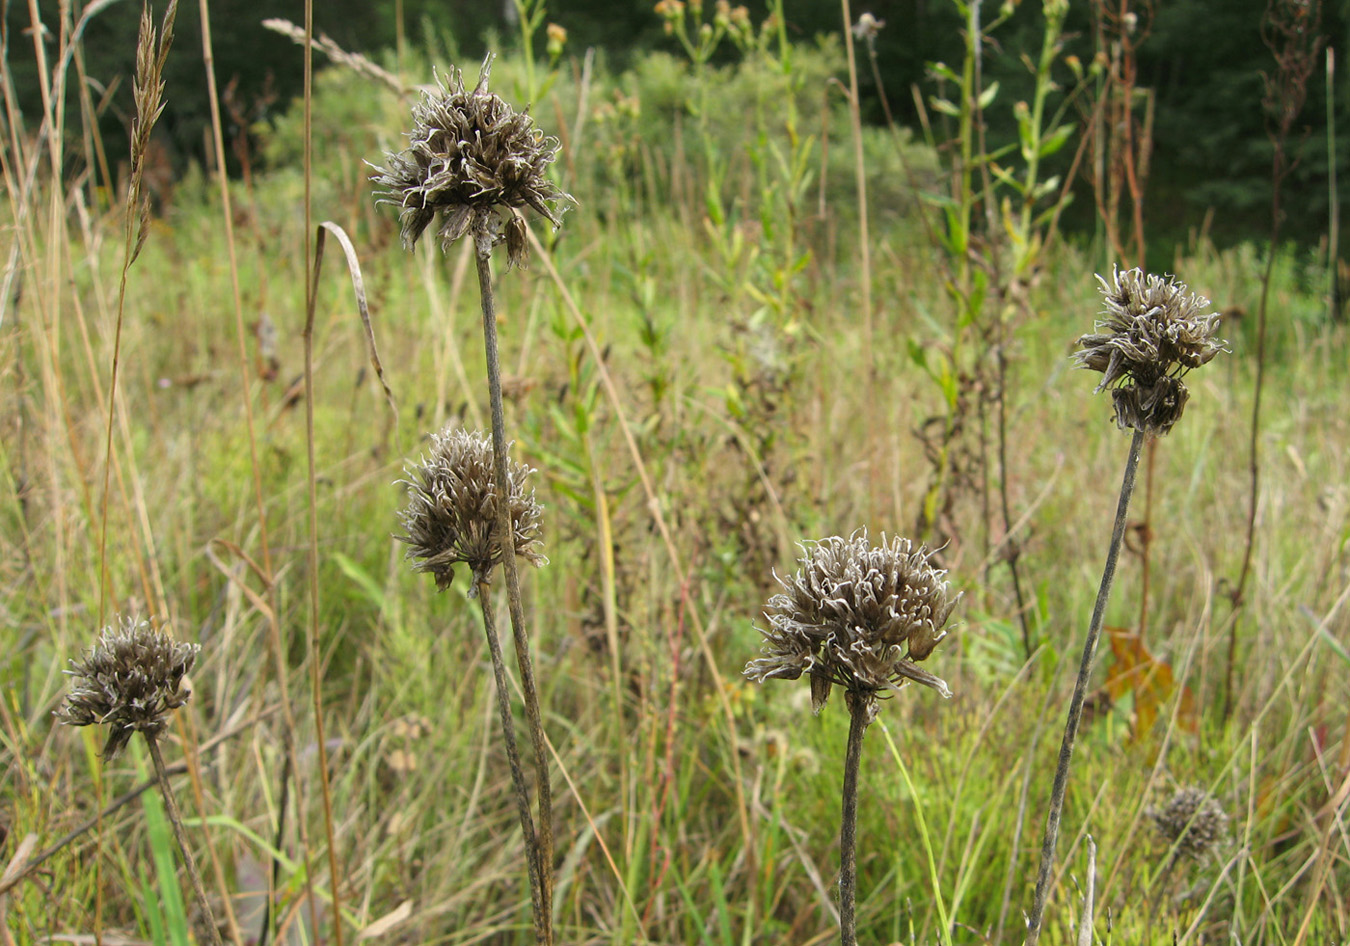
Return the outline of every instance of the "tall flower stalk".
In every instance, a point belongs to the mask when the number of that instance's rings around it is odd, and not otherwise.
[[[1222,350],[1224,343],[1214,337],[1220,317],[1208,310],[1210,301],[1190,292],[1172,277],[1147,276],[1138,268],[1123,272],[1116,270],[1110,283],[1098,275],[1104,308],[1096,332],[1081,337],[1074,357],[1079,366],[1104,374],[1096,390],[1111,389],[1117,427],[1133,429],[1109,547],[1071,699],[1054,779],[1025,946],[1035,946],[1039,938],[1049,888],[1072,755],[1103,621],[1123,538],[1141,450],[1145,440],[1166,434],[1180,418],[1190,395],[1181,377],[1190,369],[1204,365]]]
[[[220,946],[222,942],[171,787],[158,739],[167,727],[169,714],[186,703],[192,692],[184,683],[200,649],[199,645],[179,642],[147,623],[124,617],[117,628],[104,628],[97,644],[65,672],[73,678],[71,689],[54,715],[64,724],[75,726],[106,724],[110,727],[102,755],[108,761],[120,753],[137,732],[141,733],[149,751],[165,806],[210,943]]]
[[[871,547],[865,531],[846,539],[837,536],[804,545],[799,569],[791,579],[777,579],[784,590],[767,601],[764,655],[747,663],[744,674],[755,681],[809,677],[814,712],[821,712],[834,686],[843,687],[850,720],[842,789],[840,891],[841,943],[845,946],[856,946],[856,830],[862,741],[866,728],[877,716],[880,699],[888,698],[912,681],[951,696],[946,682],[917,666],[946,635],[946,625],[960,596],[952,597],[944,572],[931,566],[927,550],[899,537]]]
[[[509,496],[511,475],[508,466],[491,258],[492,247],[505,242],[508,268],[525,265],[527,254],[527,230],[522,211],[530,207],[557,228],[563,207],[575,201],[548,178],[548,169],[556,159],[561,144],[536,128],[528,112],[518,112],[487,88],[492,58],[490,53],[482,65],[477,86],[466,91],[461,71],[455,69],[437,91],[425,94],[414,109],[409,149],[388,156],[372,179],[381,187],[380,200],[399,206],[402,242],[410,251],[428,226],[439,220],[437,232],[443,251],[465,235],[473,241],[480,292],[490,404],[495,487],[499,496]],[[538,844],[531,870],[540,888],[534,892],[536,933],[540,943],[552,943],[553,833],[547,752],[514,555],[501,555],[510,617],[535,762],[539,807]],[[512,533],[509,503],[496,503],[497,535],[504,537]],[[528,837],[532,832],[524,817],[521,824]]]
[[[519,463],[507,463],[507,490],[497,488],[498,453],[483,434],[448,428],[433,436],[429,454],[407,469],[408,504],[399,516],[407,533],[397,537],[409,545],[407,555],[415,570],[432,574],[440,591],[450,588],[456,564],[466,564],[472,572],[472,593],[479,601],[492,663],[505,748],[524,839],[536,937],[541,944],[551,942],[541,852],[515,735],[508,682],[493,608],[490,584],[492,571],[499,563],[512,562],[518,554],[538,566],[546,562],[540,551],[540,508],[526,482],[533,470]]]

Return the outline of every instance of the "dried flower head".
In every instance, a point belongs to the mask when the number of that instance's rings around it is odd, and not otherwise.
[[[1219,845],[1227,835],[1228,817],[1217,802],[1202,788],[1192,786],[1179,789],[1161,808],[1150,809],[1147,813],[1166,842],[1175,848],[1175,857],[1185,856],[1198,860],[1202,859]]]
[[[464,563],[472,569],[475,583],[489,581],[492,569],[503,560],[496,534],[498,510],[494,471],[494,452],[490,439],[483,433],[448,428],[433,435],[430,454],[407,469],[408,505],[399,515],[407,534],[396,537],[410,546],[405,557],[416,562],[413,569],[434,575],[439,590],[450,587],[455,564]],[[521,463],[508,462],[509,501],[515,552],[538,567],[548,561],[541,553],[541,507],[525,484],[533,470]]]
[[[137,730],[153,738],[167,726],[167,713],[187,703],[192,691],[182,683],[199,653],[199,645],[174,641],[167,633],[153,628],[149,623],[123,617],[118,628],[105,627],[98,643],[79,660],[71,660],[73,669],[64,671],[74,679],[70,691],[54,715],[64,724],[78,726],[107,723],[111,728],[103,752],[104,759],[111,759],[123,749]]]
[[[880,32],[885,26],[885,21],[876,17],[871,12],[863,12],[856,23],[852,27],[853,34],[857,39],[866,41],[870,46],[874,44]]]
[[[1189,392],[1180,377],[1188,370],[1207,363],[1224,348],[1224,342],[1215,338],[1220,316],[1208,311],[1210,300],[1190,292],[1172,277],[1147,276],[1138,268],[1123,272],[1116,268],[1112,284],[1098,276],[1104,301],[1103,318],[1097,323],[1097,333],[1081,336],[1075,357],[1079,366],[1104,373],[1097,390],[1112,388],[1117,424],[1155,436],[1167,433],[1182,414]]]
[[[803,545],[802,565],[791,579],[777,579],[784,591],[769,599],[763,656],[748,663],[744,675],[761,682],[769,678],[798,679],[804,672],[810,676],[814,711],[821,711],[834,684],[844,687],[851,702],[861,700],[870,720],[875,715],[877,698],[889,695],[910,680],[951,696],[945,682],[914,664],[926,658],[946,635],[945,626],[960,595],[953,596],[941,570],[931,567],[928,551],[898,537],[871,548],[865,530],[846,539],[836,536]]]
[[[529,206],[557,227],[561,224],[557,203],[576,202],[548,179],[547,171],[560,149],[559,141],[537,130],[528,112],[517,113],[503,99],[487,90],[492,54],[482,64],[478,84],[471,92],[465,89],[461,72],[455,68],[435,92],[425,92],[413,110],[414,125],[407,151],[386,154],[386,167],[375,167],[371,180],[380,186],[378,202],[399,205],[403,246],[411,250],[431,221],[440,216],[438,235],[444,250],[470,230],[502,239],[499,211],[504,209],[511,223],[519,219],[518,209]],[[511,266],[524,262],[524,241],[516,241],[507,249]]]

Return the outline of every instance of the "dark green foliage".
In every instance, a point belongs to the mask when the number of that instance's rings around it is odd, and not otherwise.
[[[1147,36],[1138,44],[1139,87],[1156,90],[1157,106],[1146,215],[1158,252],[1165,252],[1214,209],[1212,235],[1223,244],[1268,233],[1271,149],[1261,105],[1261,74],[1275,65],[1259,34],[1266,0],[1197,0],[1159,5]],[[260,26],[267,16],[304,21],[301,0],[218,0],[210,4],[217,76],[222,93],[231,86],[235,110],[223,109],[227,144],[246,135],[245,125],[270,120],[301,91],[302,62],[298,46]],[[854,17],[868,11],[886,22],[877,39],[878,67],[896,120],[909,125],[917,119],[910,90],[915,83],[932,92],[925,63],[959,59],[959,19],[950,3],[927,0],[877,0],[855,3]],[[587,48],[595,46],[618,72],[652,51],[678,51],[648,3],[604,4],[592,0],[552,0],[546,18],[568,28],[566,52],[576,66]],[[505,52],[521,42],[507,4],[402,0],[404,36],[411,49],[432,45],[465,62],[477,62],[489,44]],[[167,64],[166,81],[172,91],[158,136],[179,171],[190,158],[200,159],[209,115],[201,57],[198,5],[183,4],[178,20],[179,45]],[[114,175],[125,148],[138,4],[118,3],[91,19],[86,32],[86,64],[98,99],[101,89],[122,79],[101,122]],[[1320,65],[1310,80],[1308,99],[1289,146],[1298,163],[1286,185],[1286,233],[1290,238],[1313,243],[1326,229],[1325,79]],[[376,56],[396,42],[395,1],[328,0],[315,5],[315,27],[351,51]],[[998,34],[998,45],[987,48],[985,79],[999,82],[1006,103],[1029,98],[1033,78],[1018,57],[1036,55],[1043,18],[1039,4],[1026,0]],[[7,59],[28,122],[35,128],[41,114],[26,4],[9,4],[6,9]],[[1350,1],[1324,2],[1322,30],[1341,60],[1338,101],[1343,129],[1350,126]],[[801,0],[787,4],[788,36],[798,41],[841,30],[839,5],[833,0]],[[1094,53],[1092,4],[1072,4],[1066,28],[1071,35],[1066,51],[1089,63]],[[1016,132],[1009,109],[993,109],[988,117],[990,149],[1014,139]],[[869,68],[859,70],[866,119],[882,122],[880,99]],[[1065,221],[1071,226],[1091,227],[1093,201],[1085,188]],[[56,0],[40,0],[46,29],[57,34]],[[1047,173],[1063,173],[1074,155],[1066,147],[1050,163]],[[1341,177],[1350,176],[1350,147],[1338,148]],[[545,56],[543,30],[536,33],[537,56]],[[749,4],[752,19],[763,17],[762,4]],[[995,16],[996,4],[985,2],[985,18]],[[80,142],[72,138],[72,155],[82,154]],[[238,155],[230,153],[231,170],[238,171]]]

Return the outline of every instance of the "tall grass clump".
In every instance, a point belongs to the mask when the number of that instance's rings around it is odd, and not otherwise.
[[[556,942],[586,946],[816,946],[840,939],[845,899],[859,944],[1021,943],[1069,686],[1098,583],[1116,493],[1100,483],[1126,450],[1104,401],[1068,392],[1073,313],[1097,309],[1095,248],[1052,237],[1072,153],[1085,122],[1133,113],[1117,144],[1147,155],[1146,79],[1084,104],[1070,35],[1091,13],[1031,1],[1002,23],[998,4],[929,5],[950,27],[950,78],[935,69],[932,145],[902,128],[859,128],[868,225],[863,236],[851,113],[872,91],[852,99],[840,31],[806,39],[795,3],[756,5],[687,4],[664,40],[661,14],[645,8],[646,35],[670,48],[628,59],[540,35],[493,61],[490,88],[516,108],[492,160],[558,132],[557,159],[475,164],[501,111],[447,135],[407,138],[418,82],[440,70],[432,125],[448,123],[442,97],[486,115],[488,92],[452,78],[453,41],[353,59],[325,40],[334,8],[287,32],[331,58],[314,83],[311,136],[298,105],[257,125],[248,181],[191,165],[124,240],[123,189],[80,148],[75,99],[50,72],[50,113],[24,114],[7,81],[2,224],[16,235],[0,301],[0,931],[21,945],[100,937],[187,946],[200,915],[141,737],[105,766],[96,740],[52,733],[71,665],[100,616],[100,506],[106,494],[108,614],[138,610],[204,647],[191,668],[196,692],[158,739],[224,941],[468,943],[533,946],[546,914]],[[1252,318],[1223,325],[1236,356],[1184,377],[1191,402],[1158,451],[1151,636],[1132,626],[1140,581],[1136,494],[1079,722],[1040,943],[1297,945],[1346,939],[1347,625],[1350,508],[1345,326],[1325,322],[1318,257],[1279,248],[1271,275],[1259,498],[1229,719],[1224,721],[1227,595],[1249,521],[1248,424],[1266,249],[1197,241],[1172,264],[1198,293]],[[840,640],[872,639],[868,570],[825,567],[824,541],[794,555],[793,538],[868,527],[867,554],[924,518],[929,564],[947,570],[962,626],[927,659],[896,629],[892,653],[949,684],[951,700],[863,687],[807,720],[826,651],[790,685],[759,685],[739,671],[811,604],[793,572],[829,574],[831,594],[805,635],[853,612]],[[31,38],[12,24],[4,73],[21,87],[35,55],[67,66],[75,93],[81,23],[126,13],[129,52],[140,10],[123,4],[34,4]],[[532,752],[521,676],[507,655],[505,559],[518,566],[546,744]],[[478,265],[485,255],[499,344],[504,450],[492,441]],[[130,59],[121,85],[99,65],[81,82],[87,131],[134,106]],[[399,254],[400,220],[374,202],[365,158],[406,172],[389,198],[429,246]],[[1121,286],[1136,259],[1126,153],[1110,146],[1102,173],[1119,173]],[[899,19],[874,5],[854,48],[885,76]],[[1179,367],[1122,392],[1125,420],[1179,400]],[[176,129],[184,5],[147,166]],[[1229,825],[1199,858],[1206,829],[1168,801],[1190,784]],[[319,279],[332,239],[340,242],[356,298]],[[546,211],[580,198],[556,242],[527,194],[533,175]],[[1142,349],[1096,339],[1095,365],[1134,366]],[[555,819],[539,814],[534,766],[546,756]],[[1097,61],[1123,81],[1137,32]],[[145,233],[129,275],[118,343],[119,267]],[[862,683],[878,651],[842,648]],[[521,33],[543,31],[539,2],[522,2]],[[873,345],[857,306],[872,279]],[[864,729],[853,712],[872,695],[880,712]],[[225,114],[261,114],[227,91]],[[381,366],[401,412],[382,404]],[[110,402],[117,431],[103,464]],[[854,822],[845,871],[842,825]],[[331,811],[333,838],[312,833]]]
[[[1205,365],[1225,347],[1215,336],[1220,318],[1209,310],[1209,300],[1195,294],[1171,277],[1146,276],[1141,269],[1117,270],[1110,283],[1098,275],[1105,310],[1096,332],[1082,336],[1075,356],[1078,366],[1104,374],[1097,391],[1110,389],[1118,428],[1133,430],[1105,563],[1068,712],[1049,804],[1032,908],[1029,914],[1027,946],[1038,942],[1050,882],[1073,750],[1126,525],[1141,449],[1146,440],[1164,435],[1179,421],[1190,394],[1181,378],[1188,370]]]
[[[843,775],[839,878],[841,942],[845,946],[856,946],[858,781],[864,732],[879,713],[879,700],[894,696],[906,683],[917,682],[950,698],[947,682],[919,667],[947,634],[947,624],[960,595],[952,595],[944,573],[930,565],[930,552],[899,536],[872,548],[864,531],[846,539],[836,535],[805,546],[799,569],[791,579],[778,579],[783,591],[769,599],[763,656],[749,662],[744,672],[752,680],[809,678],[813,710],[818,716],[835,685],[842,687],[850,723]]]
[[[518,112],[487,88],[493,56],[489,54],[482,64],[478,84],[469,92],[458,69],[435,92],[425,93],[414,109],[409,149],[386,157],[387,166],[375,170],[382,200],[399,206],[403,247],[411,251],[429,225],[438,220],[437,235],[443,251],[467,235],[472,242],[480,293],[492,428],[492,449],[490,455],[466,441],[442,440],[437,447],[459,453],[462,462],[475,452],[479,463],[489,456],[494,467],[495,533],[485,533],[486,554],[491,552],[492,534],[503,549],[514,534],[511,472],[507,455],[495,297],[490,263],[493,246],[505,243],[508,268],[523,266],[529,253],[523,208],[531,208],[556,227],[561,226],[560,207],[573,200],[547,176],[561,146],[557,139],[544,136],[527,112]],[[497,552],[505,577],[511,625],[535,759],[539,812],[538,825],[533,824],[514,761],[531,882],[536,935],[539,943],[552,943],[553,830],[548,761],[515,555]],[[495,637],[486,589],[491,555],[473,562],[490,643]],[[509,735],[512,724],[500,655],[493,653],[503,723]],[[475,510],[480,514],[490,509],[480,498]],[[431,550],[433,559],[445,551]]]

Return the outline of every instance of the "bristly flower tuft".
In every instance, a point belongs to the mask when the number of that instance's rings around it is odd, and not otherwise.
[[[153,739],[166,728],[168,714],[186,703],[192,692],[182,684],[200,649],[199,645],[174,641],[167,633],[152,628],[150,624],[123,617],[118,628],[105,627],[98,643],[79,660],[71,660],[73,669],[64,671],[74,679],[69,693],[54,715],[64,724],[75,726],[106,724],[111,728],[102,754],[106,760],[115,757],[138,731]]]
[[[1180,418],[1189,395],[1181,376],[1191,369],[1206,364],[1224,349],[1225,342],[1214,337],[1220,317],[1209,310],[1209,299],[1187,291],[1187,287],[1172,277],[1147,276],[1138,268],[1122,272],[1117,267],[1111,283],[1097,275],[1105,305],[1095,333],[1082,336],[1075,357],[1080,367],[1104,373],[1098,391],[1111,387],[1118,427],[1137,429],[1151,436],[1165,435]]]
[[[1175,848],[1175,857],[1185,856],[1200,861],[1217,847],[1227,835],[1228,817],[1216,801],[1202,788],[1192,786],[1179,789],[1161,808],[1150,809],[1147,813],[1164,839]]]
[[[438,236],[444,250],[472,229],[487,228],[496,241],[507,240],[509,265],[524,264],[525,253],[519,209],[530,206],[556,228],[561,225],[561,205],[576,202],[553,183],[547,173],[560,148],[560,142],[538,130],[528,112],[515,112],[507,102],[487,89],[492,57],[489,53],[482,66],[477,87],[467,92],[459,69],[453,69],[448,82],[440,81],[438,90],[424,93],[413,109],[413,126],[407,151],[386,154],[386,167],[375,167],[371,180],[380,186],[378,203],[395,203],[400,209],[402,243],[411,251],[426,228],[439,216]],[[505,235],[498,210],[506,211]]]
[[[491,570],[503,560],[497,536],[497,493],[494,477],[494,451],[490,440],[484,433],[448,428],[433,435],[430,454],[407,469],[408,505],[399,515],[407,534],[396,537],[410,546],[406,554],[416,571],[432,573],[440,591],[451,586],[454,565],[464,563],[472,569],[475,583],[490,581]],[[515,552],[538,567],[548,561],[541,553],[541,507],[526,484],[533,470],[521,463],[508,462],[509,498]]]
[[[876,699],[890,695],[907,682],[918,682],[950,697],[946,682],[915,665],[928,657],[946,634],[946,626],[960,595],[952,595],[944,572],[931,566],[928,551],[898,537],[871,548],[865,530],[846,539],[836,536],[804,544],[800,567],[792,579],[777,578],[784,591],[769,599],[763,656],[748,663],[743,673],[752,680],[797,679],[804,673],[810,676],[814,711],[821,711],[835,683],[845,688],[851,707],[861,700],[869,722],[877,713]]]

